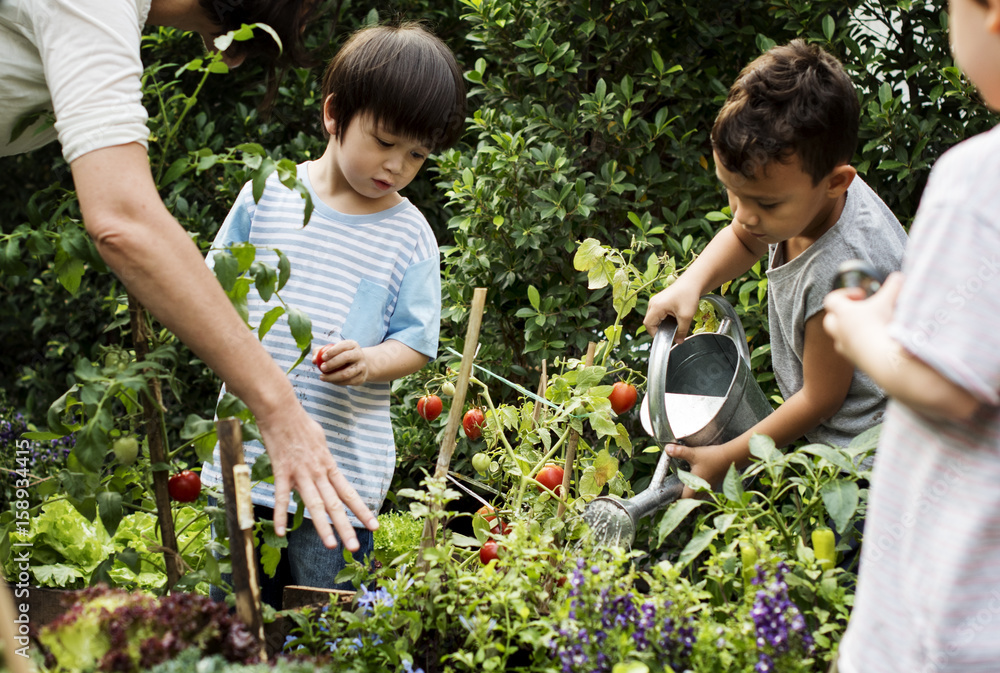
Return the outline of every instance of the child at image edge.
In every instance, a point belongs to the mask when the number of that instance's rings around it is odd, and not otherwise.
[[[258,259],[276,265],[276,248],[291,261],[291,276],[281,293],[283,301],[308,313],[322,362],[318,370],[309,360],[290,372],[291,381],[307,412],[323,426],[331,454],[370,510],[377,513],[387,492],[396,460],[390,417],[390,381],[417,371],[437,354],[441,298],[439,250],[433,232],[418,209],[398,193],[412,181],[430,153],[457,143],[465,122],[465,93],[461,70],[448,46],[417,24],[372,27],[355,33],[339,51],[324,73],[322,123],[329,140],[321,158],[298,165],[298,178],[308,186],[315,209],[303,228],[304,199],[271,176],[258,203],[254,202],[251,183],[246,184],[213,243],[214,252],[245,240],[257,246]],[[279,608],[283,585],[353,589],[349,582],[340,587],[333,581],[344,565],[341,540],[329,550],[309,524],[288,533],[288,544],[274,580],[261,576],[263,599]],[[284,317],[267,334],[262,343],[286,371],[300,355]],[[252,495],[258,519],[270,520],[274,501],[273,485],[255,483]],[[351,517],[361,546],[353,556],[360,561],[372,553],[373,535]],[[251,324],[257,324],[273,306],[252,292],[248,298]],[[203,482],[217,487],[221,482],[217,449],[212,463],[204,463]],[[243,444],[248,465],[265,451],[258,441]]]
[[[836,339],[837,347],[885,389],[891,400],[882,429],[872,484],[854,608],[838,653],[840,673],[996,673],[1000,668],[1000,217],[1000,127],[949,149],[935,164],[921,200],[901,274],[893,275],[870,300],[863,301],[847,290],[828,296],[825,326]],[[1000,0],[951,0],[949,27],[954,58],[993,110],[1000,110]]]
[[[831,338],[822,330],[823,299],[832,287],[838,266],[847,259],[864,259],[885,275],[900,268],[906,235],[895,216],[849,164],[857,144],[860,108],[853,85],[838,60],[815,46],[799,40],[769,50],[746,67],[735,81],[711,131],[717,176],[727,192],[733,221],[714,237],[702,253],[671,286],[651,298],[644,323],[651,334],[668,314],[677,318],[679,340],[685,336],[702,295],[745,273],[767,252],[769,328],[773,369],[785,403],[754,427],[725,444],[694,448],[671,444],[664,448],[674,457],[690,462],[692,472],[718,488],[732,463],[742,470],[749,461],[749,438],[756,433],[767,435],[780,447],[801,438],[841,446],[881,421],[887,400],[872,380],[835,352]]]

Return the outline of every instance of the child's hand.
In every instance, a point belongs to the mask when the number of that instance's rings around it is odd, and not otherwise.
[[[691,473],[703,479],[712,485],[713,489],[717,488],[725,478],[731,464],[735,462],[729,447],[725,445],[691,447],[675,444],[667,444],[665,450],[671,457],[688,462],[691,468]],[[696,495],[695,491],[685,486],[681,498],[690,498]]]
[[[884,332],[892,318],[895,304],[903,283],[902,273],[894,272],[888,277],[879,290],[871,298],[864,300],[864,293],[858,288],[836,290],[828,294],[824,301],[825,316],[822,323],[825,330],[833,339],[835,350],[856,364],[860,350],[869,347],[874,332]]]
[[[367,382],[369,374],[369,370],[364,351],[355,340],[345,340],[322,347],[319,356],[321,360],[319,367],[321,374],[320,378],[325,382],[346,386],[363,384]]]
[[[644,324],[650,334],[655,334],[660,323],[668,316],[672,316],[676,319],[678,326],[674,342],[680,343],[687,335],[692,318],[697,310],[701,295],[697,288],[688,288],[686,283],[679,279],[669,287],[653,296],[650,300],[644,320]]]

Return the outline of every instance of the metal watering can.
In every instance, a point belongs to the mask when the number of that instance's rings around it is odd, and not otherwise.
[[[677,328],[677,322],[670,316],[662,322],[654,337],[648,363],[648,390],[641,407],[643,426],[662,448],[669,443],[701,446],[723,443],[740,435],[771,413],[773,409],[751,373],[750,355],[742,325],[732,306],[723,297],[707,294],[701,298],[711,303],[721,315],[718,332],[691,335],[680,344],[673,346]],[[664,451],[661,455],[648,488],[628,500],[604,495],[588,504],[583,516],[598,544],[632,546],[640,519],[676,501],[682,495],[683,485],[678,478],[676,462]]]

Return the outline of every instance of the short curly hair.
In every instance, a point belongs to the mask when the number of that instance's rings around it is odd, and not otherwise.
[[[716,119],[711,134],[712,147],[726,170],[753,179],[769,163],[775,160],[785,162],[793,155],[798,155],[803,169],[817,184],[838,165],[850,162],[857,145],[860,120],[860,106],[855,87],[837,59],[817,46],[795,39],[787,45],[774,47],[745,67],[731,87],[726,101]]]
[[[357,114],[370,113],[375,123],[391,132],[423,139],[433,151],[453,146],[460,138],[464,129],[466,106],[466,93],[462,72],[451,50],[438,38],[418,23],[405,22],[399,24],[374,26],[356,31],[340,49],[327,67],[322,84],[323,101],[337,125],[333,135],[339,140]]]

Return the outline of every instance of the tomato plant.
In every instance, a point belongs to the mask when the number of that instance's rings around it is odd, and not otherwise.
[[[553,492],[557,495],[561,495],[561,486],[564,476],[564,472],[563,468],[553,464],[549,464],[542,468],[536,476],[536,481],[547,489]]]
[[[168,487],[169,493],[172,499],[179,502],[192,502],[198,499],[201,491],[201,483],[199,475],[189,470],[184,470],[172,476],[168,482]]]
[[[463,418],[463,428],[468,439],[472,441],[478,441],[482,436],[482,428],[485,422],[485,416],[482,409],[474,408],[467,411]]]
[[[632,408],[635,404],[637,399],[637,392],[635,387],[631,384],[620,381],[614,384],[609,398],[612,408],[616,414],[621,414],[626,412]]]
[[[439,396],[431,394],[422,396],[417,403],[417,410],[419,415],[426,420],[431,421],[435,420],[441,413],[443,408],[442,400]]]

